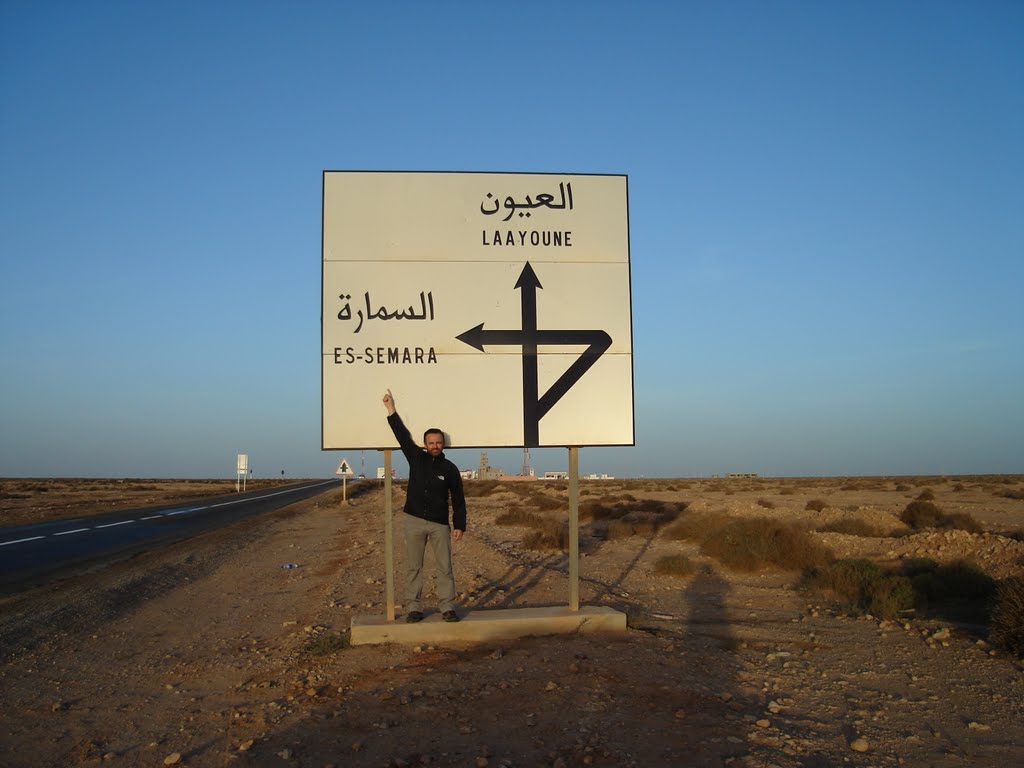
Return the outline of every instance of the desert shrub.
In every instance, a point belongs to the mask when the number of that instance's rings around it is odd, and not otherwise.
[[[661,532],[664,537],[675,540],[686,540],[701,541],[707,537],[710,533],[726,524],[730,518],[722,512],[687,514],[681,515]]]
[[[872,584],[882,578],[884,574],[880,566],[870,560],[862,559],[842,559],[822,568],[812,569],[808,575],[808,585],[834,592],[839,598],[850,601],[860,601],[862,595],[866,593]]]
[[[980,523],[966,513],[958,513],[946,514],[937,506],[929,501],[914,500],[908,505],[901,514],[900,519],[911,528],[917,530],[928,528],[939,528],[964,530],[973,533],[980,533],[984,530]]]
[[[972,561],[959,560],[945,565],[937,565],[932,569],[921,568],[912,578],[918,595],[930,603],[954,600],[986,600],[994,594],[996,582]]]
[[[519,526],[538,527],[544,523],[544,518],[530,511],[519,508],[511,508],[494,519],[496,524],[506,526]]]
[[[902,574],[912,578],[922,573],[927,573],[932,572],[938,568],[938,563],[934,560],[929,558],[915,557],[903,561],[901,568]]]
[[[661,557],[655,563],[654,569],[656,574],[662,575],[683,576],[688,576],[693,574],[696,569],[692,561],[685,554],[676,554]]]
[[[633,532],[646,535],[653,533],[677,518],[682,511],[686,509],[688,502],[664,502],[648,499],[629,503],[618,502],[610,506],[606,503],[593,501],[581,505],[581,518],[591,520],[597,523],[622,520],[632,524]],[[609,530],[612,526],[596,526],[603,530]],[[619,531],[625,530],[625,527],[619,527]]]
[[[666,503],[660,501],[648,498],[639,500],[633,505],[633,509],[637,511],[654,512],[663,512]]]
[[[971,561],[956,561],[946,565],[939,565],[926,559],[920,559],[912,564],[904,565],[904,573],[909,577],[914,589],[917,607],[922,611],[939,614],[958,620],[985,624],[989,619],[989,609],[996,590],[996,585],[993,579]]]
[[[966,489],[963,483],[958,482],[953,486],[952,490],[955,492],[962,492]]]
[[[762,517],[758,518],[732,520],[709,533],[702,543],[702,552],[716,558],[728,567],[744,571],[754,571],[767,566],[773,566],[786,570],[800,570],[827,563],[831,558],[830,552],[810,536],[808,532],[797,526]]]
[[[804,510],[821,512],[826,508],[827,504],[825,500],[819,499],[812,499],[807,501]]]
[[[1016,576],[1005,580],[998,585],[992,617],[990,639],[997,645],[1016,655],[1024,657],[1024,577]]]
[[[343,633],[332,633],[322,635],[311,641],[304,647],[303,652],[307,655],[315,657],[321,657],[330,655],[344,650],[350,647],[351,636],[347,632]]]
[[[580,505],[580,515],[582,519],[599,520],[603,520],[616,519],[623,516],[628,513],[628,510],[621,507],[612,506],[600,501],[588,501]]]
[[[868,612],[877,617],[887,619],[893,618],[900,612],[912,608],[915,602],[912,582],[906,576],[888,573],[875,563],[865,559],[845,559],[808,571],[805,582],[806,586],[832,592],[851,609]]]
[[[1005,498],[1017,500],[1024,500],[1024,490],[1009,490],[1011,491],[1006,491],[1001,494]]]
[[[934,501],[936,497],[933,491],[929,488],[925,488],[918,495],[915,499],[922,501]]]
[[[900,492],[905,492],[911,489],[905,484],[901,483],[897,483],[894,488],[895,491]]]
[[[972,533],[982,533],[984,530],[983,526],[968,513],[953,513],[945,516],[941,523],[940,527],[962,530]]]
[[[875,538],[881,538],[886,536],[886,531],[860,518],[845,518],[847,519],[836,520],[821,526],[816,530],[823,532],[830,532],[862,537]]]
[[[543,510],[568,509],[568,500],[556,498],[542,494],[537,494],[530,497],[530,503],[538,509]]]
[[[905,577],[896,575],[888,575],[877,582],[867,596],[867,603],[866,607],[870,614],[883,619],[893,619],[902,611],[912,608],[915,603],[915,592],[910,580]]]
[[[911,528],[916,530],[936,527],[945,516],[942,510],[931,502],[916,500],[908,504],[900,516],[900,520]]]
[[[768,509],[772,509],[776,508],[775,503],[769,500],[761,498],[756,502],[758,506]]]
[[[525,549],[534,550],[558,550],[565,551],[568,547],[568,524],[558,520],[545,520],[541,526],[535,528],[525,535],[522,542]]]
[[[635,531],[634,525],[627,521],[620,519],[610,521],[604,529],[604,537],[608,540],[617,540],[631,537]]]
[[[798,489],[794,487],[784,487],[779,490],[779,495],[795,495]]]
[[[472,498],[485,497],[491,494],[500,483],[496,480],[474,480],[463,483],[464,496]]]

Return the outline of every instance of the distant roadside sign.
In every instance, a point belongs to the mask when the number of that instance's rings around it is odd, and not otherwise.
[[[326,449],[391,448],[395,443],[379,400],[389,387],[413,434],[435,425],[445,429],[456,447],[634,445],[632,347],[627,180],[623,175],[348,172],[323,172],[322,295],[322,447]]]
[[[354,474],[350,464],[348,463],[347,459],[342,459],[336,471],[336,475],[346,477],[352,477]]]

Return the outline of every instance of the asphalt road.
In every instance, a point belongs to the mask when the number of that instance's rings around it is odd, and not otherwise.
[[[302,482],[289,486],[201,499],[189,504],[145,508],[24,526],[0,528],[0,594],[11,594],[75,572],[108,559],[116,559],[154,549],[167,543],[180,541],[220,526],[265,513],[319,494],[337,486],[341,479]]]

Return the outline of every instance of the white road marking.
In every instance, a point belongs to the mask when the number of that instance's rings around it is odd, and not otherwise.
[[[251,497],[200,507],[164,513],[143,518],[140,520],[150,520],[165,516],[172,516],[246,502],[260,500],[283,494],[290,493],[337,482],[336,480],[328,480],[312,486],[306,486],[296,489],[288,489],[255,497]],[[52,537],[113,527],[135,522],[137,521],[133,519],[95,526],[91,528],[82,528],[50,534]],[[14,540],[0,542],[0,547],[10,545],[44,539],[48,535],[40,535]]]
[[[0,546],[4,546],[14,544],[26,542],[41,539],[46,537],[43,536],[37,536],[15,540],[8,541],[4,542],[0,542]]]

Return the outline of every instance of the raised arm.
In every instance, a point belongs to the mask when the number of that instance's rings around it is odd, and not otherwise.
[[[383,402],[388,412],[387,419],[403,453],[409,461],[411,467],[417,456],[421,451],[420,447],[414,442],[410,433],[395,408],[395,400],[389,388],[383,398]]]

